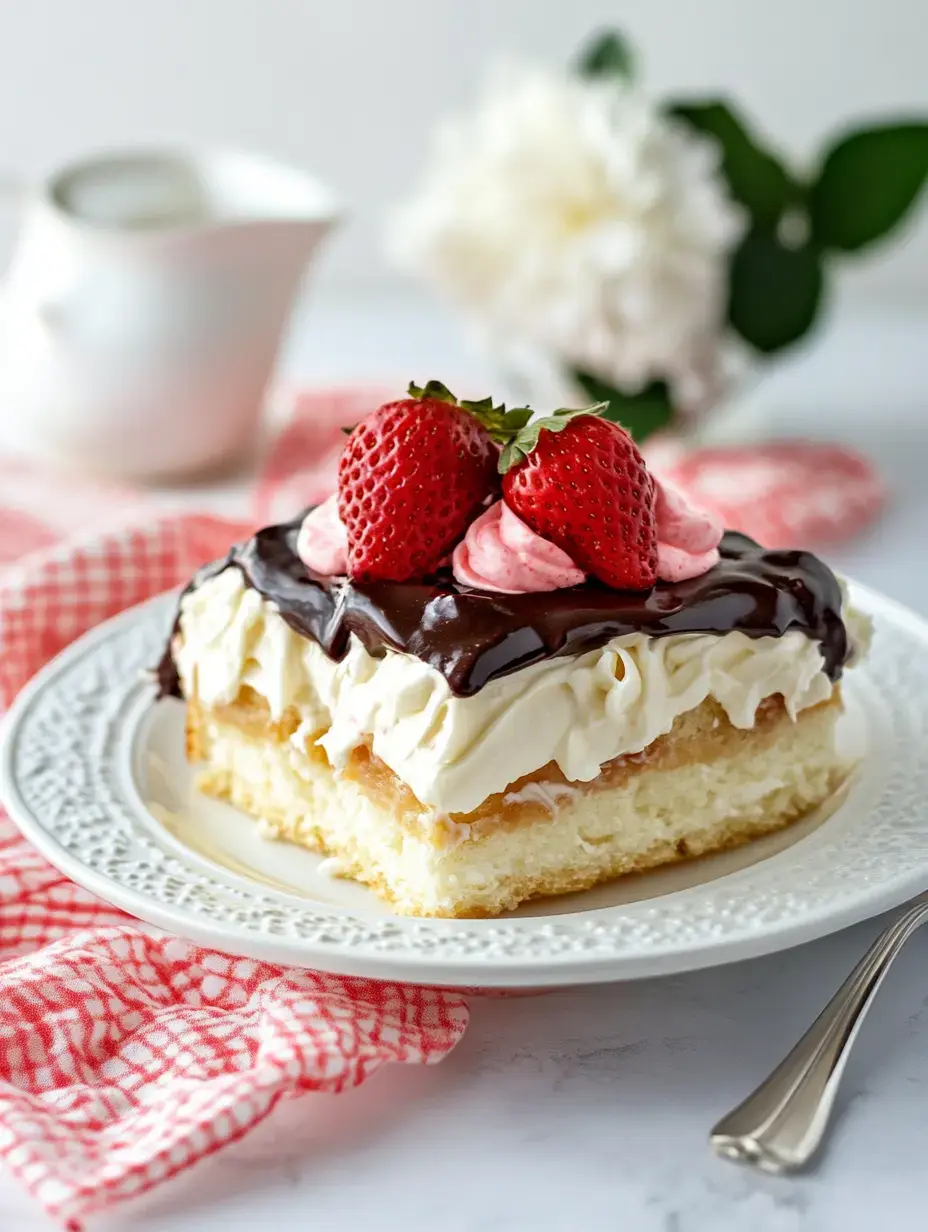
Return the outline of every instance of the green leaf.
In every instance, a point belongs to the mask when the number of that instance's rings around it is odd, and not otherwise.
[[[410,381],[407,392],[412,397],[417,399],[430,398],[457,406],[457,400],[447,387],[437,380],[429,380],[423,389]]]
[[[634,440],[639,442],[670,423],[675,415],[667,385],[662,381],[655,381],[636,394],[626,394],[592,374],[579,370],[574,370],[571,375],[587,396],[601,400],[605,405],[603,417],[619,423],[627,430]]]
[[[459,404],[462,408],[467,410],[479,417],[493,412],[494,406],[492,398],[489,396],[479,400],[461,400]]]
[[[501,425],[504,430],[518,432],[528,424],[532,418],[533,412],[531,408],[525,407],[514,408],[504,413],[502,417]]]
[[[609,77],[627,81],[634,78],[634,56],[625,38],[614,29],[595,36],[581,52],[577,62],[577,68],[582,75],[592,77]]]
[[[744,238],[734,255],[730,270],[730,297],[728,315],[733,328],[750,344],[762,353],[772,353],[797,341],[813,324],[819,309],[823,285],[821,254],[812,244],[797,248],[787,248],[777,236],[754,230]]]
[[[826,155],[818,178],[811,190],[812,237],[822,247],[849,252],[859,250],[888,234],[902,222],[914,204],[928,179],[928,121],[881,126],[848,134],[836,143]]]
[[[599,403],[581,408],[560,408],[552,412],[547,416],[532,420],[516,433],[495,438],[504,444],[497,464],[499,473],[503,474],[527,457],[537,445],[542,431],[560,432],[574,419],[580,416],[600,416],[606,409],[607,403]]]
[[[774,155],[762,149],[729,103],[719,100],[702,103],[679,103],[670,105],[667,112],[696,131],[717,141],[722,151],[722,170],[733,198],[746,208],[755,226],[773,230],[787,207],[803,200],[803,189],[786,168]]]
[[[515,440],[511,440],[502,447],[498,462],[498,473],[502,475],[505,474],[516,465],[524,460],[526,456],[525,452],[519,447]]]

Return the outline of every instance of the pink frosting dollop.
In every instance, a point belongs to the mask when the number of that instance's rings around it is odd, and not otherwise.
[[[504,593],[535,593],[548,592],[581,584],[586,577],[566,552],[534,532],[502,501],[497,501],[473,522],[451,556],[454,575],[459,583],[480,589]],[[723,527],[711,514],[694,506],[671,482],[655,478],[655,517],[658,545],[658,578],[669,583],[699,577],[718,563]],[[306,567],[321,575],[338,575],[347,573],[347,533],[339,517],[335,493],[305,516],[297,538],[297,552]]]
[[[459,583],[476,588],[503,593],[525,593],[548,592],[581,584],[586,576],[564,551],[535,533],[502,501],[496,501],[470,525],[463,540],[454,550],[452,558],[453,574]]]
[[[346,574],[348,561],[348,545],[347,532],[338,514],[337,493],[333,495],[309,512],[304,519],[298,533],[296,551],[303,563],[314,572],[324,575]]]
[[[723,534],[723,527],[711,514],[692,505],[681,491],[665,480],[655,478],[655,517],[658,546],[658,579],[669,582],[677,582],[701,576],[719,562],[718,546]]]

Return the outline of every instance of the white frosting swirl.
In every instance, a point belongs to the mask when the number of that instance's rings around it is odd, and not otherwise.
[[[413,656],[390,651],[374,659],[354,637],[342,661],[334,663],[314,641],[301,637],[231,568],[187,595],[182,602],[177,665],[184,687],[210,706],[233,701],[244,684],[265,697],[275,717],[293,706],[308,730],[321,732],[319,740],[336,769],[345,765],[353,749],[365,744],[427,805],[446,813],[466,813],[519,778],[554,760],[569,781],[592,781],[607,760],[640,751],[671,728],[676,718],[711,697],[722,706],[734,726],[751,728],[760,701],[781,693],[791,714],[827,699],[833,690],[817,643],[800,632],[754,640],[737,631],[725,635],[689,634],[653,639],[640,634],[615,639],[599,650],[547,660],[489,684],[473,697],[453,696],[443,676]]]

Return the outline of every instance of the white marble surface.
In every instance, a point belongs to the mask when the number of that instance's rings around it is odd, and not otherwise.
[[[507,1232],[525,1228],[548,1232],[577,1227],[635,1232],[850,1232],[925,1226],[924,1142],[928,1124],[928,934],[914,939],[884,991],[857,1047],[841,1098],[842,1116],[829,1148],[814,1173],[792,1181],[760,1178],[712,1158],[705,1143],[710,1125],[772,1068],[834,990],[879,927],[876,922],[772,958],[683,977],[506,1000],[475,1000],[470,1030],[450,1059],[427,1071],[396,1069],[339,1098],[309,1096],[282,1107],[252,1137],[120,1214],[91,1224],[111,1232],[236,1232],[267,1227],[279,1232],[377,1227],[388,1232]],[[910,309],[860,311],[843,315],[812,350],[769,378],[761,393],[776,431],[845,438],[871,452],[894,486],[894,503],[879,527],[834,555],[842,568],[928,614],[928,312]],[[389,376],[486,375],[465,355],[444,318],[409,301],[333,301],[313,306],[296,329],[287,367],[298,377],[319,380]],[[52,1227],[6,1175],[0,1174],[0,1231],[39,1232]],[[232,491],[211,492],[214,504],[232,500]]]

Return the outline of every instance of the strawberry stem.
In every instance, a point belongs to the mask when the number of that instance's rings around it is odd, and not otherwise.
[[[444,384],[436,380],[429,380],[424,387],[420,387],[411,381],[408,387],[408,392],[411,397],[417,399],[432,399],[458,406],[458,400]]]
[[[531,420],[505,443],[501,452],[498,464],[498,473],[503,474],[524,461],[537,445],[543,431],[560,432],[573,420],[582,416],[599,417],[608,404],[598,403],[585,408],[561,408],[544,417]]]
[[[600,416],[609,406],[609,402],[599,402],[584,408],[560,408],[543,417],[535,418],[532,409],[526,406],[507,410],[504,403],[494,404],[491,396],[478,400],[458,400],[445,385],[436,380],[429,380],[423,388],[410,381],[408,392],[411,397],[417,399],[431,398],[457,406],[470,414],[480,422],[494,441],[501,446],[498,468],[499,473],[503,474],[524,460],[537,445],[542,431],[560,431],[577,416]]]

